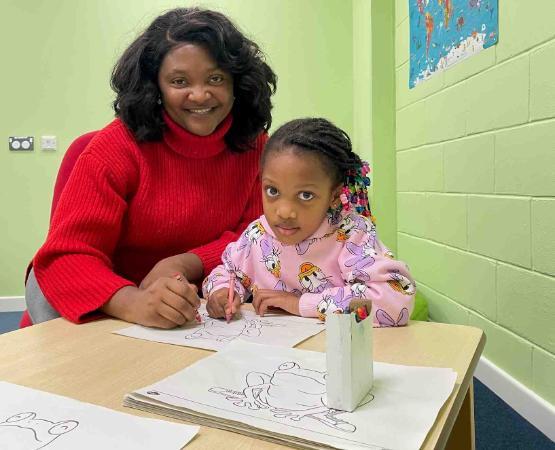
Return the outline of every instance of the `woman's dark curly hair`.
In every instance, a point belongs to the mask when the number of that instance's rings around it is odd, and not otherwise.
[[[276,91],[276,75],[264,60],[264,56],[257,44],[246,38],[225,15],[214,11],[197,8],[176,8],[157,17],[143,33],[127,48],[114,67],[111,78],[111,86],[117,95],[113,105],[116,115],[127,125],[138,141],[153,141],[161,139],[165,126],[162,114],[162,106],[158,102],[160,91],[158,84],[158,73],[164,58],[171,49],[184,43],[190,43],[202,46],[210,53],[220,68],[232,74],[235,100],[232,109],[233,123],[224,140],[233,151],[244,151],[252,147],[254,138],[263,130],[267,131],[272,124],[270,96]]]

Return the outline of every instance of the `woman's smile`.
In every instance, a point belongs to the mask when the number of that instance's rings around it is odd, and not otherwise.
[[[211,112],[216,108],[214,107],[209,107],[205,108],[188,108],[184,110],[187,112],[193,114],[203,115],[207,114]]]

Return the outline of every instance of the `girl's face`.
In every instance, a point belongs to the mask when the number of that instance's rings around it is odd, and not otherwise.
[[[163,59],[158,75],[158,82],[164,108],[171,118],[189,132],[199,136],[206,136],[212,133],[230,112],[233,105],[233,80],[231,74],[220,69],[207,50],[200,46],[192,44],[184,44],[171,49]]]
[[[262,171],[262,190],[264,214],[272,230],[280,242],[290,245],[297,244],[311,236],[321,225],[330,206],[337,206],[339,201],[340,186],[334,186],[331,178],[326,172],[318,157],[312,154],[289,148],[277,151],[271,151],[267,156]]]

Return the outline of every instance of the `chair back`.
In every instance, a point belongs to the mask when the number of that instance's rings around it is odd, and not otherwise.
[[[59,199],[62,192],[67,182],[75,164],[79,156],[98,131],[91,131],[80,136],[72,142],[65,153],[58,171],[54,187],[53,196],[50,214],[50,221],[51,221]],[[27,310],[25,310],[21,318],[19,326],[22,328],[33,325],[31,319]],[[26,285],[32,266],[32,260],[26,269],[25,278],[25,283]]]
[[[91,131],[80,136],[73,141],[68,148],[62,160],[57,176],[54,188],[50,214],[50,220],[51,220],[61,194],[79,156],[98,131]]]

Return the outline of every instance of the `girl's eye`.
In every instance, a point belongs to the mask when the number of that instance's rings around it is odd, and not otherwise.
[[[279,194],[278,190],[274,187],[271,186],[266,188],[266,194],[270,197],[275,197]]]
[[[312,192],[307,192],[305,191],[300,193],[299,193],[298,197],[302,200],[304,201],[308,201],[314,198],[314,194],[310,193]]]
[[[181,87],[185,86],[187,84],[185,79],[173,79],[171,83],[176,86]]]
[[[224,78],[223,76],[218,74],[219,75],[212,75],[209,80],[212,85],[217,85],[221,84],[224,80]]]

